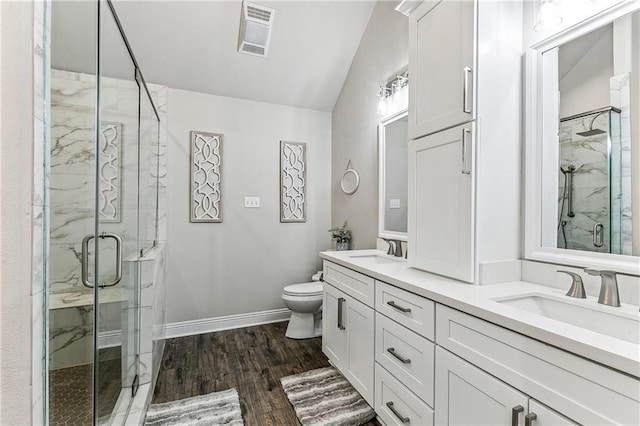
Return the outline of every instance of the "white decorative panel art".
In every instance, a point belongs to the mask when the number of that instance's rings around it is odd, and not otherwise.
[[[221,211],[221,155],[223,138],[222,134],[191,131],[191,171],[190,175],[191,181],[190,222],[222,222]]]
[[[121,176],[120,169],[121,123],[111,122],[102,122],[100,130],[99,176],[99,213],[101,222],[120,222],[120,184]]]
[[[280,148],[280,222],[306,222],[306,144],[281,141]]]

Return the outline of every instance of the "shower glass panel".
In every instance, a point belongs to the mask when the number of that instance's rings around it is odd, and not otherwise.
[[[49,204],[49,239],[46,271],[48,347],[48,402],[49,424],[91,424],[93,419],[94,317],[94,292],[82,284],[82,243],[84,236],[95,234],[95,219],[97,215],[95,203],[96,182],[95,123],[98,92],[96,82],[97,34],[98,24],[97,20],[98,2],[71,2],[51,1],[50,94],[50,152],[47,161],[49,181],[45,182]],[[85,269],[89,281],[95,282],[93,255]]]
[[[584,113],[561,119],[559,131],[559,159],[557,247],[578,250],[622,254],[621,240],[623,223],[622,212],[622,174],[620,113],[616,108],[608,107]]]
[[[100,25],[99,112],[97,166],[98,184],[96,202],[97,211],[95,249],[98,258],[97,319],[99,334],[95,351],[95,375],[97,384],[95,391],[96,420],[101,423],[112,413],[122,389],[133,386],[137,373],[137,313],[136,309],[137,277],[137,263],[133,261],[138,257],[139,237],[139,142],[140,84],[137,78],[137,71],[119,28],[106,2],[101,2]]]
[[[157,112],[146,86],[142,84],[140,98],[140,203],[139,214],[140,234],[141,238],[140,243],[143,254],[156,245],[158,238],[158,195],[159,189],[158,185],[159,179],[159,142],[160,122]]]

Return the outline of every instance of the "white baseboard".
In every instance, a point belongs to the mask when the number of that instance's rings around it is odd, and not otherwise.
[[[121,346],[122,341],[121,338],[121,330],[115,330],[109,331],[100,332],[98,336],[98,348],[106,348],[118,346]]]
[[[282,308],[273,310],[248,313],[188,321],[179,322],[166,324],[165,328],[166,332],[166,338],[172,338],[219,331],[245,327],[284,321],[290,319],[291,311],[287,308]]]

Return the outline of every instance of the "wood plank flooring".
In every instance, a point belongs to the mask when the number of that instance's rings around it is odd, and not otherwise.
[[[228,389],[235,387],[239,394],[244,422],[248,426],[276,425],[282,426],[299,424],[294,411],[282,389],[279,378],[330,365],[322,351],[322,338],[299,340],[288,339],[284,335],[288,322],[280,322],[264,325],[171,339],[167,341],[152,403],[161,403]],[[375,420],[367,425],[380,425]]]

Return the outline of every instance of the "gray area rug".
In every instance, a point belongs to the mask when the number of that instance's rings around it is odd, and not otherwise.
[[[375,412],[343,376],[333,366],[310,371],[303,373],[286,377],[280,379],[285,393],[292,405],[300,422],[304,426],[320,425],[325,426],[358,426],[367,422],[375,416]]]
[[[150,405],[146,415],[145,425],[196,425],[200,426],[209,425],[243,425],[240,404],[237,391],[233,388],[225,391],[217,392],[170,402]]]

